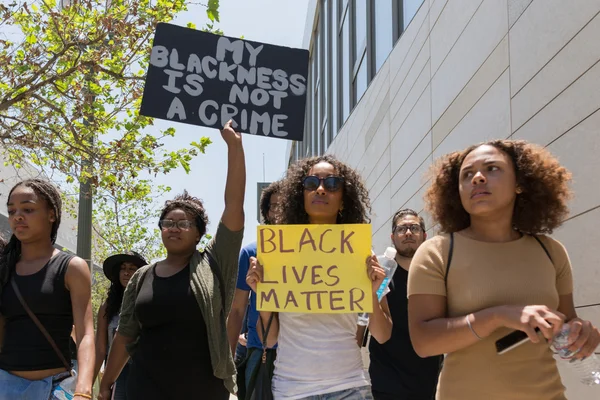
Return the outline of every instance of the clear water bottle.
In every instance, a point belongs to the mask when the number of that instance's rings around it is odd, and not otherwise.
[[[382,299],[396,270],[397,266],[395,259],[396,253],[396,249],[392,247],[388,247],[382,256],[378,256],[377,259],[382,268],[386,271],[386,276],[382,282],[377,292],[377,296],[379,301]],[[369,313],[360,313],[358,319],[358,325],[363,326],[367,326],[369,321]]]
[[[569,364],[573,370],[577,373],[582,383],[589,386],[600,385],[600,359],[594,354],[582,360],[573,359],[571,358],[577,354],[577,352],[571,352],[568,348],[571,344],[568,339],[570,332],[570,325],[564,324],[562,327],[561,332],[554,337],[552,345],[562,360],[571,360]]]

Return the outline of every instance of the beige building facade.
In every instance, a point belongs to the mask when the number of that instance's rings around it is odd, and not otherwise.
[[[372,225],[374,248],[381,253],[389,243],[391,217],[396,210],[408,207],[423,212],[423,194],[428,184],[426,172],[435,159],[444,154],[481,141],[498,138],[524,139],[547,147],[573,174],[574,199],[570,204],[570,216],[554,235],[569,250],[575,278],[575,300],[579,315],[600,325],[600,257],[595,248],[600,239],[600,42],[600,0],[426,0],[422,1],[350,0],[311,0],[305,42],[311,50],[311,75],[305,141],[290,145],[290,160],[330,152],[359,170],[367,184],[373,207]],[[570,368],[561,364],[561,372],[570,400],[600,399],[600,389],[582,386]],[[389,5],[392,15],[390,37],[381,32],[389,23],[384,7]],[[430,236],[436,232],[431,219],[425,214]],[[388,56],[382,62],[382,49],[389,47]]]

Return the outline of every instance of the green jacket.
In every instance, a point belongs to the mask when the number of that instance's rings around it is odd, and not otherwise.
[[[231,393],[236,393],[237,389],[235,381],[236,371],[227,336],[226,321],[232,304],[236,286],[238,267],[238,259],[243,236],[243,229],[236,232],[230,231],[223,223],[219,223],[216,234],[206,247],[205,251],[210,253],[221,270],[225,288],[226,298],[226,310],[223,310],[218,280],[212,273],[207,257],[196,251],[190,261],[190,285],[203,316],[207,330],[208,342],[213,370],[215,377],[223,379],[226,387]],[[121,308],[119,324],[117,329],[120,334],[136,339],[128,349],[129,353],[133,354],[142,328],[135,312],[136,299],[146,272],[155,264],[145,266],[137,270],[130,280],[125,291]]]

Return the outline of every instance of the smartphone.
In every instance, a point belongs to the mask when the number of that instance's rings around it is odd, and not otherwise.
[[[495,344],[498,355],[501,355],[529,341],[529,338],[525,332],[521,331],[515,331],[497,340]],[[539,328],[535,328],[536,333],[540,332]]]

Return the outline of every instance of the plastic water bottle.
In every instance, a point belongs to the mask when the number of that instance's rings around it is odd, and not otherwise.
[[[397,264],[395,260],[396,254],[396,249],[392,247],[388,247],[382,256],[378,256],[377,259],[382,268],[386,271],[386,276],[382,282],[377,292],[377,297],[380,302],[385,293],[394,274],[397,268]],[[358,319],[358,325],[363,326],[367,326],[369,321],[369,317],[368,313],[360,313]]]
[[[569,342],[568,338],[570,331],[570,327],[568,324],[564,324],[559,334],[554,337],[552,345],[557,352],[561,359],[566,360],[573,359],[568,363],[578,375],[582,383],[589,386],[600,385],[600,359],[593,354],[582,361],[571,358],[577,354],[577,352],[573,352],[568,349],[571,343]]]

